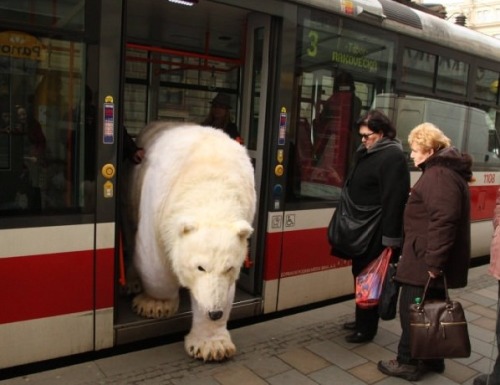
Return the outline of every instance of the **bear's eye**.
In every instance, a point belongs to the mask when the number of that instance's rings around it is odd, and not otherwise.
[[[206,270],[201,266],[199,266],[196,268],[200,271],[205,272]]]
[[[234,269],[234,267],[231,267],[227,269],[226,272],[227,273],[229,273],[233,271]]]

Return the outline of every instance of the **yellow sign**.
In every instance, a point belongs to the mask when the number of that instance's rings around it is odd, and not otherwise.
[[[105,182],[103,186],[103,194],[104,198],[112,198],[114,194],[114,188],[113,183],[108,180],[108,181]]]
[[[284,157],[284,150],[282,149],[278,149],[277,154],[277,160],[279,164],[283,163]]]
[[[45,60],[46,50],[44,46],[36,37],[22,32],[14,31],[6,31],[4,32],[0,32],[0,56],[8,56],[8,57],[40,61]]]

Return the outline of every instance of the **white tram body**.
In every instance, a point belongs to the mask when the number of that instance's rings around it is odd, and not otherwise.
[[[37,132],[16,128],[15,124],[0,127],[0,295],[0,370],[98,350],[155,337],[166,341],[168,335],[189,330],[190,308],[181,292],[180,313],[167,320],[148,320],[134,315],[122,286],[127,265],[128,234],[122,231],[120,189],[123,167],[122,124],[133,134],[150,121],[160,119],[201,121],[215,92],[227,92],[232,96],[232,109],[254,165],[259,200],[249,256],[242,270],[232,312],[232,321],[352,296],[353,286],[350,262],[331,256],[326,233],[350,161],[353,145],[352,119],[373,106],[385,110],[395,124],[403,143],[410,129],[426,119],[434,122],[452,138],[454,145],[474,155],[474,181],[470,184],[472,251],[473,258],[488,256],[492,229],[491,220],[500,179],[500,146],[496,135],[500,128],[500,41],[390,0],[308,0],[256,2],[252,1],[203,0],[186,9],[172,3],[149,0],[96,0],[74,1],[73,7],[52,7],[59,1],[37,0],[29,11],[12,5],[2,10],[11,29],[0,31],[0,84],[7,89],[11,116],[17,106],[16,97],[32,107],[44,138],[44,157],[26,152]],[[337,122],[333,131],[315,126],[321,112],[331,108]],[[346,89],[336,83],[341,71],[352,73],[353,83]],[[83,18],[84,10],[100,13],[99,22]],[[419,178],[419,171],[411,169],[412,185]],[[209,15],[221,23],[208,23]]]

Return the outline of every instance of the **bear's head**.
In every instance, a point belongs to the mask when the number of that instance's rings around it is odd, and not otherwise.
[[[207,316],[213,320],[220,319],[225,311],[229,311],[233,301],[232,291],[248,251],[248,239],[254,230],[247,221],[241,220],[225,223],[209,223],[184,218],[178,222],[178,233],[177,240],[171,250],[171,257],[172,267],[178,278],[181,285],[189,289],[197,304]]]

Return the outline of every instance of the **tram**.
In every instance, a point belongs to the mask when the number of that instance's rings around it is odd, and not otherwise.
[[[500,128],[500,41],[390,0],[181,0],[34,0],[27,2],[8,0],[0,4],[0,105],[2,116],[0,131],[0,345],[0,369],[114,347],[150,338],[167,339],[170,334],[189,330],[190,304],[184,300],[177,315],[165,320],[144,319],[131,312],[131,297],[126,293],[124,271],[129,263],[128,236],[122,225],[125,159],[123,150],[124,128],[134,137],[149,121],[158,120],[202,122],[216,93],[226,93],[231,99],[231,112],[253,162],[258,196],[258,207],[248,260],[241,271],[231,319],[246,319],[349,295],[354,291],[349,262],[330,255],[326,229],[359,138],[353,128],[355,117],[373,107],[382,108],[392,119],[404,144],[410,128],[427,119],[441,127],[459,148],[474,155],[474,181],[471,186],[473,257],[487,256],[492,232],[491,217],[500,180],[500,146],[497,139]],[[418,171],[412,168],[412,182],[418,179]]]

